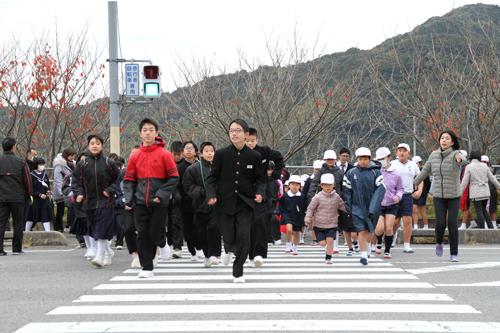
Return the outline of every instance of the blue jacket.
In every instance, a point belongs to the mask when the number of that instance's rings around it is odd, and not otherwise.
[[[279,199],[278,205],[274,212],[275,215],[281,215],[281,219],[280,223],[283,225],[287,222],[292,222],[292,224],[299,226],[304,226],[304,220],[306,212],[307,206],[307,198],[305,193],[298,192],[294,196],[290,190]]]
[[[371,221],[375,226],[380,214],[381,204],[386,192],[383,176],[381,172],[381,164],[375,161],[371,161],[365,168],[361,168],[359,165],[348,171],[344,177],[343,185],[344,189],[344,194],[346,199],[345,204],[348,214],[352,215],[353,217],[366,222]]]

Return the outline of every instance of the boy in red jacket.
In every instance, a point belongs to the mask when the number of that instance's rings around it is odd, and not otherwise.
[[[158,133],[158,124],[153,119],[145,118],[139,123],[139,134],[143,141],[140,150],[132,155],[127,166],[124,182],[125,209],[131,210],[131,202],[135,199],[136,205],[134,209],[136,229],[138,233],[137,242],[140,262],[143,269],[139,275],[140,278],[153,277],[153,262],[157,247],[160,247],[160,257],[166,260],[168,256],[168,245],[166,241],[165,228],[167,224],[166,219],[170,197],[178,184],[179,178],[176,164],[171,153],[165,149],[165,143]]]

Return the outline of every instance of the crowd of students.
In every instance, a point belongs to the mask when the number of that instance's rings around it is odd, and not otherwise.
[[[381,147],[373,154],[366,146],[355,150],[356,164],[349,163],[350,151],[346,148],[340,149],[338,162],[335,150],[326,150],[322,159],[313,163],[313,175],[290,175],[285,168],[281,153],[259,143],[257,131],[239,118],[229,124],[230,145],[218,149],[210,142],[203,142],[199,148],[193,141],[172,142],[168,151],[159,133],[158,123],[146,117],[139,123],[139,135],[143,142],[132,149],[128,161],[114,154],[107,157],[103,153],[104,140],[98,133],[88,136],[88,148],[75,159],[77,153],[70,147],[55,159],[53,193],[45,169],[45,161],[29,150],[27,159],[21,166],[32,169],[27,178],[31,200],[23,202],[27,232],[39,221],[48,231],[53,220],[55,230],[62,231],[63,208],[68,207],[68,227],[87,248],[85,256],[96,268],[111,265],[114,254],[109,241],[116,237],[116,249],[123,249],[124,238],[134,267],[142,269],[138,277],[150,278],[159,258],[166,260],[182,257],[182,247],[185,243],[193,261],[202,260],[205,267],[233,262],[234,283],[244,282],[243,267],[248,258],[248,267],[261,267],[267,257],[268,246],[281,244],[281,233],[285,234],[287,254],[299,255],[299,245],[304,243],[304,236],[311,230],[313,238],[311,246],[325,246],[325,264],[332,265],[332,256],[339,253],[339,232],[343,232],[348,250],[346,256],[361,252],[360,264],[366,265],[374,253],[389,260],[401,225],[403,234],[403,253],[414,253],[410,246],[412,228],[418,228],[418,213],[422,213],[424,228],[428,227],[425,211],[427,193],[433,193],[436,216],[436,255],[442,256],[444,231],[448,226],[451,262],[458,262],[458,215],[462,202],[472,200],[476,210],[478,227],[497,228],[489,212],[496,209],[496,191],[500,186],[486,164],[488,158],[477,151],[471,151],[469,165],[464,151],[460,151],[458,137],[451,131],[444,131],[439,138],[439,148],[433,152],[423,167],[421,158],[417,156],[410,160],[411,150],[408,144],[398,144],[395,159],[388,147]],[[0,227],[4,227],[5,213],[0,199]],[[12,151],[11,143],[4,145],[4,152]],[[51,194],[57,206],[55,217]],[[7,178],[1,174],[0,185]],[[433,182],[428,178],[432,172]]]

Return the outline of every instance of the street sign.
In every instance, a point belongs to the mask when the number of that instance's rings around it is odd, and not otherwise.
[[[125,69],[126,91],[126,97],[140,97],[140,77],[139,79],[140,71],[140,65],[135,63],[125,64]]]

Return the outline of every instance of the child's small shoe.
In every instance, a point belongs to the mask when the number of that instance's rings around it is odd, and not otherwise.
[[[326,259],[325,262],[327,265],[332,265],[332,260],[330,259]]]
[[[346,256],[352,256],[353,254],[353,250],[349,250],[346,254]]]

